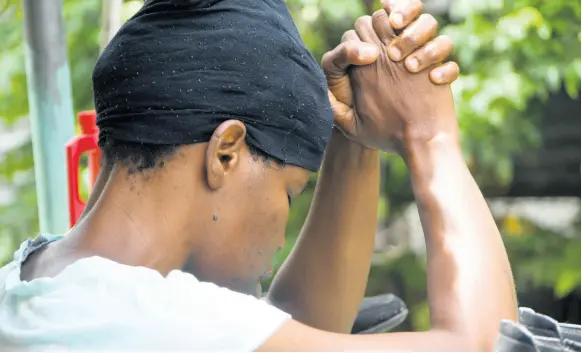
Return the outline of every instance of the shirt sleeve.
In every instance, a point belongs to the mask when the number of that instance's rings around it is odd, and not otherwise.
[[[141,312],[148,317],[143,318],[143,323],[155,323],[155,329],[150,330],[152,335],[156,336],[153,346],[160,349],[168,349],[194,351],[253,351],[257,349],[287,321],[291,316],[265,301],[206,282],[201,282],[191,275],[180,271],[174,271],[165,278],[163,287],[143,293],[138,301]]]

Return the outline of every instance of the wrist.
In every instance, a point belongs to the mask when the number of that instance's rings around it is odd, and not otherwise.
[[[460,151],[460,142],[458,126],[455,112],[444,112],[436,113],[436,112],[423,119],[419,118],[410,119],[415,123],[404,124],[398,139],[400,143],[400,153],[405,159],[409,153],[416,153],[434,148],[451,147],[457,147]]]
[[[409,139],[403,145],[401,154],[410,171],[411,176],[415,177],[419,174],[430,173],[432,169],[437,167],[444,159],[449,160],[453,159],[463,161],[462,153],[460,145],[459,137],[457,133],[436,133],[433,137],[426,139]]]
[[[372,149],[353,141],[348,138],[338,129],[334,126],[325,154],[325,160],[340,161],[343,166],[354,166],[359,167],[376,166],[379,160],[379,151],[375,149]]]
[[[443,122],[454,120],[454,124],[445,123],[436,125],[430,123],[423,126],[418,126],[419,124],[409,127],[404,127],[404,132],[400,139],[400,154],[406,159],[413,154],[424,153],[433,150],[440,150],[444,149],[451,150],[456,149],[460,151],[460,139],[456,119],[454,117],[446,119],[434,119]]]

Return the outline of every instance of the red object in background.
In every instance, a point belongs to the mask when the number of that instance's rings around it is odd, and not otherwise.
[[[68,189],[70,227],[74,226],[78,220],[86,204],[85,201],[81,200],[79,189],[79,184],[80,158],[85,152],[88,156],[88,164],[90,179],[89,189],[92,189],[96,181],[100,168],[100,161],[101,157],[98,145],[98,129],[96,125],[96,111],[84,111],[78,113],[78,118],[82,134],[73,138],[66,144],[67,168],[69,191]]]

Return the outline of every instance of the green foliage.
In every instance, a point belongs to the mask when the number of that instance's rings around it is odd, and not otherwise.
[[[575,224],[571,230],[571,234],[559,234],[549,229],[544,229],[524,220],[516,219],[510,219],[514,226],[509,227],[500,221],[500,227],[503,231],[504,241],[511,264],[518,292],[531,292],[531,288],[542,287],[554,288],[555,297],[563,297],[580,286],[581,272],[579,265],[581,259],[580,224]],[[399,330],[413,329],[418,330],[425,330],[430,327],[428,305],[426,298],[426,260],[411,253],[405,253],[372,267],[366,295],[373,295],[391,292],[403,298],[409,308],[410,313],[409,320]]]
[[[24,237],[34,234],[38,229],[38,216],[36,210],[36,194],[34,184],[34,175],[28,166],[32,165],[32,146],[30,142],[23,146],[12,151],[2,157],[0,167],[1,180],[10,180],[13,193],[9,203],[0,205],[0,265],[10,259],[12,254]]]
[[[9,203],[0,205],[0,263],[6,262],[14,249],[20,241],[35,234],[38,230],[38,226],[32,152],[32,146],[29,142],[21,146],[18,146],[0,157],[0,185],[10,185],[14,194]],[[27,88],[25,69],[23,21],[22,4],[17,0],[9,0],[0,15],[0,46],[2,54],[0,58],[0,122],[7,128],[27,117],[28,111]],[[86,0],[82,1],[64,0],[64,14],[75,111],[91,109],[93,103],[91,83],[91,73],[99,51],[99,36],[100,0]],[[4,249],[12,249],[5,253]]]
[[[563,0],[547,1],[541,0],[477,1],[455,0],[449,17],[455,22],[443,28],[443,32],[451,36],[456,44],[455,58],[460,65],[463,75],[454,86],[459,123],[462,132],[464,151],[472,160],[481,184],[509,184],[512,179],[512,156],[525,148],[536,146],[539,142],[539,130],[536,125],[540,118],[537,111],[528,108],[532,100],[546,100],[550,94],[558,92],[563,86],[572,98],[576,98],[580,90],[580,3],[574,0]]]
[[[454,38],[456,49],[453,57],[460,64],[462,76],[453,86],[465,155],[480,186],[506,187],[512,180],[512,158],[521,151],[538,146],[540,139],[539,120],[539,106],[545,104],[549,95],[556,93],[563,87],[572,98],[576,98],[580,90],[580,3],[573,0],[546,1],[542,0],[503,1],[455,0],[449,13],[441,19],[442,31]],[[529,233],[518,238],[506,236],[508,252],[512,262],[519,290],[530,284],[553,287],[560,296],[580,285],[580,248],[579,237],[566,238],[555,234],[549,229],[527,228]],[[350,29],[355,19],[366,12],[365,2],[334,1],[332,6],[327,0],[287,0],[307,46],[317,58],[337,44],[343,31]],[[426,296],[424,261],[411,254],[404,255],[372,268],[367,294],[377,294],[389,291],[404,297],[411,310],[411,322],[405,328],[425,329],[429,326]],[[398,214],[412,197],[406,167],[398,156],[385,156],[381,203],[384,216],[388,218]],[[304,219],[304,209],[293,207],[288,228],[288,242],[277,263],[287,255]],[[579,225],[574,231],[580,233]]]
[[[7,1],[0,16],[0,46],[2,54],[0,57],[0,66],[2,69],[0,72],[0,115],[5,125],[11,125],[28,112],[28,102],[26,92],[26,77],[24,71],[24,54],[22,22],[22,14],[20,2],[16,0]]]
[[[505,244],[510,258],[517,287],[526,287],[531,284],[553,288],[556,296],[561,297],[569,293],[580,285],[581,275],[581,270],[579,266],[581,259],[581,251],[580,227],[579,220],[567,236],[560,234],[548,229],[539,228],[524,220],[513,220],[518,223],[520,231],[514,233],[506,230]]]

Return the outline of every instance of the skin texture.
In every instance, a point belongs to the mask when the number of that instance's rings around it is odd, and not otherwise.
[[[394,11],[388,17],[381,13],[359,19],[355,27],[359,40],[379,46],[380,57],[374,64],[349,68],[349,85],[353,90],[350,98],[345,92],[331,94],[336,107],[344,103],[343,109],[336,109],[336,123],[351,140],[399,153],[408,165],[426,239],[428,262],[428,295],[431,318],[431,329],[427,332],[354,336],[325,332],[291,319],[258,350],[265,351],[343,351],[348,350],[417,351],[492,351],[501,319],[517,320],[517,306],[513,280],[509,263],[499,232],[482,195],[462,158],[452,96],[448,86],[436,86],[424,75],[410,74],[402,63],[393,62],[387,53],[394,44],[394,27],[389,24],[394,17]],[[337,77],[343,77],[339,73],[350,64],[350,55],[329,61],[341,64],[333,65]]]
[[[303,322],[291,320],[260,349],[269,350],[421,349],[478,349],[490,344],[493,324],[498,325],[498,318],[511,318],[511,283],[496,281],[508,268],[502,244],[496,239],[486,243],[485,238],[498,239],[497,230],[489,222],[490,216],[462,161],[453,157],[459,150],[457,144],[437,154],[421,133],[404,136],[401,131],[445,133],[454,142],[456,130],[439,130],[440,124],[454,126],[454,108],[442,99],[451,99],[448,85],[439,91],[433,83],[447,84],[458,76],[458,67],[450,63],[412,75],[407,72],[412,66],[391,61],[385,52],[397,46],[403,58],[407,52],[428,68],[438,65],[451,49],[446,40],[432,41],[433,49],[424,46],[432,36],[431,20],[420,20],[420,2],[410,0],[384,6],[395,29],[416,28],[402,33],[402,43],[376,39],[372,19],[360,19],[356,25],[357,40],[352,34],[324,59],[323,65],[326,72],[338,130],[334,132],[328,147],[310,214],[296,247],[273,282],[269,299]],[[125,167],[116,165],[102,175],[89,202],[92,206],[63,240],[51,244],[42,252],[33,254],[25,264],[22,275],[24,279],[54,275],[76,259],[96,255],[129,265],[146,266],[165,274],[174,269],[183,269],[204,280],[244,293],[256,294],[259,278],[269,270],[272,257],[282,245],[289,210],[288,197],[297,196],[306,185],[310,173],[298,167],[269,164],[252,156],[244,142],[246,131],[243,123],[233,120],[220,124],[210,142],[183,147],[166,160],[163,168],[130,175]],[[353,336],[338,334],[349,331],[362,298],[369,269],[375,229],[378,192],[378,152],[370,147],[389,149],[396,145],[410,166],[429,245],[429,273],[451,273],[442,284],[429,284],[434,327],[429,333],[364,336]],[[499,308],[492,317],[475,322],[486,328],[482,335],[468,329],[464,331],[468,305],[480,300]],[[452,189],[453,197],[436,192],[447,181],[432,178],[435,164],[446,162],[467,189],[463,195]],[[482,253],[479,259],[498,258],[500,266],[485,270],[482,263],[471,258],[465,259],[458,249],[442,248],[451,234],[464,240],[463,247],[473,246]],[[491,298],[485,298],[469,288],[466,280],[472,272],[487,280],[482,285],[500,292]],[[465,225],[460,230],[449,224],[460,217],[457,205],[474,201]],[[438,314],[452,309],[460,311],[448,321]],[[415,111],[412,102],[421,97],[425,111]],[[468,265],[465,277],[459,275],[461,259]],[[402,90],[399,100],[386,98]],[[425,122],[427,112],[435,119]],[[442,96],[430,98],[436,92]],[[371,64],[356,68],[349,66]]]
[[[295,318],[314,327],[335,332],[349,333],[363,296],[369,271],[376,228],[379,187],[379,152],[366,148],[358,141],[352,141],[337,130],[333,133],[327,149],[309,216],[294,250],[275,278],[268,296],[273,304],[293,314]],[[248,224],[248,233],[257,236],[249,241],[263,245],[274,236],[283,242],[284,223],[277,220],[276,225],[263,225],[263,208],[254,213],[241,213],[240,208],[228,214],[243,214],[245,219],[228,219],[231,228],[223,232],[225,241],[216,235],[218,226],[224,223],[223,217],[217,210],[214,215],[219,219],[209,223],[215,226],[206,232],[206,226],[196,226],[198,243],[181,268],[193,273],[198,277],[242,292],[256,294],[257,279],[269,268],[270,258],[278,246],[252,248],[238,255],[229,251],[234,243],[240,246],[241,229],[238,224]],[[322,64],[328,78],[330,90],[340,97],[349,97],[352,92],[345,72],[350,61],[354,64],[369,64],[379,57],[377,46],[368,45],[368,52],[360,50],[366,45],[360,41],[350,41],[341,45],[323,60]],[[434,21],[428,23],[415,21],[421,10],[417,3],[408,1],[402,11],[408,13],[415,30],[402,33],[419,39],[403,41],[402,51],[424,60],[434,66],[450,53],[452,47],[437,44],[438,62],[426,56],[423,47],[435,31]],[[283,170],[272,164],[270,174],[279,171],[282,178],[290,173],[290,196],[296,196],[303,186],[307,178],[298,172],[296,167],[286,166]],[[437,76],[444,83],[451,83],[458,75],[458,67],[445,64],[435,68],[429,76],[434,83]],[[207,170],[215,170],[219,173],[207,173],[206,180],[211,190],[220,190],[228,175],[220,171],[219,164],[207,162]],[[266,193],[265,205],[287,202],[286,194],[271,192],[266,183],[258,182]],[[106,179],[102,174],[89,201],[85,214],[101,195]],[[240,206],[254,202],[239,199],[240,191],[234,191],[228,194]],[[198,193],[195,199],[201,203],[183,206],[197,210],[207,203]],[[332,102],[337,118],[344,105],[333,98]],[[286,219],[288,210],[281,207],[268,210],[280,210],[280,219]],[[108,254],[121,262],[128,256],[123,254]],[[241,272],[246,267],[261,269],[255,272]],[[238,142],[234,145],[238,147],[245,136],[237,133]],[[256,190],[250,184],[237,190]],[[180,258],[174,255],[170,258],[180,264]],[[217,256],[217,251],[207,251],[216,248],[224,249]],[[219,160],[228,150],[216,154]],[[215,161],[210,154],[206,154],[207,161]],[[259,195],[249,194],[252,200],[257,200]],[[219,199],[216,203],[218,208],[225,201]],[[211,216],[207,215],[204,224],[208,223]],[[212,141],[206,148],[215,148]],[[216,130],[230,129],[229,125]],[[243,220],[259,220],[249,223]],[[243,163],[249,160],[246,154]],[[152,265],[159,269],[161,264]],[[95,237],[102,237],[101,231]]]
[[[328,146],[309,213],[295,247],[272,283],[269,298],[271,302],[286,311],[292,313],[297,320],[328,331],[349,333],[351,329],[363,297],[370,267],[377,222],[377,210],[380,180],[379,157],[378,151],[368,149],[345,138],[340,131],[334,130]]]
[[[272,257],[284,243],[284,232],[289,210],[288,195],[295,196],[302,191],[309,177],[307,170],[293,166],[280,167],[275,165],[267,167],[264,162],[251,155],[244,141],[246,129],[240,121],[231,120],[219,125],[209,143],[186,146],[167,159],[163,168],[139,174],[128,174],[124,167],[115,166],[92,209],[85,215],[63,240],[48,246],[43,255],[60,254],[55,272],[76,259],[94,255],[105,257],[124,264],[149,267],[165,274],[174,269],[183,269],[196,275],[200,280],[213,282],[243,293],[256,294],[258,281],[271,267]],[[241,205],[245,206],[245,212],[240,211]]]
[[[336,99],[345,103],[347,107],[341,116],[336,118],[337,124],[347,136],[356,137],[358,141],[370,147],[392,152],[402,153],[402,142],[406,140],[408,135],[417,137],[421,134],[427,134],[427,139],[435,132],[425,128],[456,130],[456,121],[443,120],[433,116],[435,112],[432,102],[443,102],[439,114],[454,116],[454,110],[450,88],[446,85],[434,85],[423,75],[410,75],[403,62],[393,62],[387,54],[395,48],[391,41],[399,39],[399,43],[405,42],[402,38],[397,38],[389,22],[388,14],[384,11],[378,11],[372,16],[365,16],[358,19],[355,24],[355,31],[347,32],[343,39],[345,43],[362,41],[368,43],[372,43],[379,48],[380,58],[366,67],[349,69],[349,85],[353,91],[352,97],[344,93]],[[410,33],[410,28],[418,28],[424,26],[430,34],[436,26],[432,17],[428,15],[423,15],[401,34]],[[447,40],[439,39],[444,37],[438,37],[426,47],[445,42],[444,47],[451,48]],[[423,119],[423,124],[416,124],[412,119]],[[386,116],[399,117],[396,119],[385,119]],[[449,126],[440,126],[443,122],[447,122]],[[418,115],[410,114],[417,111]],[[436,60],[441,55],[435,55]],[[398,87],[397,91],[391,87]]]
[[[349,332],[363,295],[369,269],[375,232],[379,169],[378,152],[366,148],[334,130],[322,168],[313,205],[297,246],[271,286],[270,300],[310,325],[337,332]],[[268,184],[250,177],[249,184],[229,193],[226,202],[222,197],[211,201],[217,208],[212,215],[205,215],[201,223],[185,232],[185,236],[203,240],[193,246],[192,254],[177,256],[184,251],[168,250],[169,264],[149,263],[150,267],[163,271],[177,267],[194,273],[198,278],[211,281],[242,292],[256,294],[258,278],[270,269],[270,256],[283,242],[284,223],[278,219],[286,219],[288,210],[281,206],[275,208],[267,206],[268,210],[279,210],[280,214],[275,225],[263,225],[262,209],[251,212],[258,194],[248,194],[250,198],[239,197],[258,188],[250,185],[255,179],[269,197],[265,204],[287,202],[287,194],[267,189]],[[125,199],[131,196],[126,190],[139,191],[139,197],[143,196],[141,189],[153,190],[152,173],[146,172],[145,178],[125,177],[125,169],[118,167],[103,169],[77,226],[67,237],[71,247],[62,242],[60,246],[73,253],[88,254],[98,253],[121,262],[129,262],[127,253],[114,253],[120,247],[110,246],[104,229],[96,232],[95,220],[99,213],[93,209],[108,209],[106,193]],[[225,180],[246,175],[232,173],[239,165],[256,162],[244,148],[240,156],[234,152],[243,146],[244,134],[237,122],[231,121],[218,128],[215,136],[222,136],[225,130],[230,131],[233,146],[222,144],[217,152],[215,142],[183,148],[178,157],[172,157],[165,165],[164,170],[171,169],[173,174],[179,175],[179,165],[200,158],[200,151],[207,150],[205,163],[190,166],[194,170],[202,165],[209,171],[193,184],[213,198],[222,195]],[[351,41],[351,47],[341,45],[322,62],[331,91],[341,96],[350,96],[350,85],[345,86],[348,61],[354,64],[368,64],[378,59],[379,51],[374,45],[368,45],[369,52],[361,51],[363,43]],[[234,246],[225,244],[240,244],[241,224],[249,224],[241,219],[225,218],[219,210],[223,204],[233,204],[232,200],[237,200],[238,209],[229,213],[243,215],[244,219],[261,220],[248,226],[248,233],[256,235],[248,240],[262,245],[269,243],[258,239],[278,238],[278,246],[250,248],[239,256],[227,251],[220,257],[208,248],[230,249]],[[402,50],[420,58],[426,57],[423,46],[435,29],[414,21],[422,9],[414,2],[406,2],[402,8],[416,30],[404,32],[422,40],[418,42],[407,40],[408,48]],[[286,180],[289,196],[295,196],[302,190],[307,178],[297,167],[287,166],[283,169],[273,164],[266,168],[269,176],[274,175]],[[446,64],[434,68],[429,76],[433,82],[450,83],[458,76],[458,67]],[[198,192],[192,203],[180,202],[185,198],[181,194],[166,198],[172,200],[170,209],[185,208],[190,210],[204,208],[209,203]],[[93,237],[104,244],[97,249],[74,250]],[[144,221],[165,215],[164,206],[158,201],[159,208],[144,215]],[[152,243],[167,242],[169,230],[156,228],[160,236],[153,236]],[[448,46],[436,46],[440,57],[446,57],[452,48]],[[332,102],[336,115],[345,106],[334,98]],[[215,163],[226,155],[231,156],[232,162],[225,164]],[[225,230],[224,240],[215,234],[224,224]],[[165,171],[154,177],[162,183],[173,183],[161,178]],[[252,273],[242,272],[247,267],[259,269]],[[132,213],[135,203],[129,202],[129,211],[121,214]],[[103,216],[108,222],[112,223],[112,217]],[[142,231],[153,227],[143,226],[138,229]],[[326,286],[322,286],[321,278],[326,278]],[[126,216],[118,221],[127,224]],[[131,238],[127,237],[125,243],[131,244]],[[441,62],[433,60],[431,67]],[[185,175],[180,180],[194,177]],[[115,229],[121,229],[122,225],[115,225]],[[240,212],[241,207],[250,212]],[[113,244],[120,241],[112,238]]]

